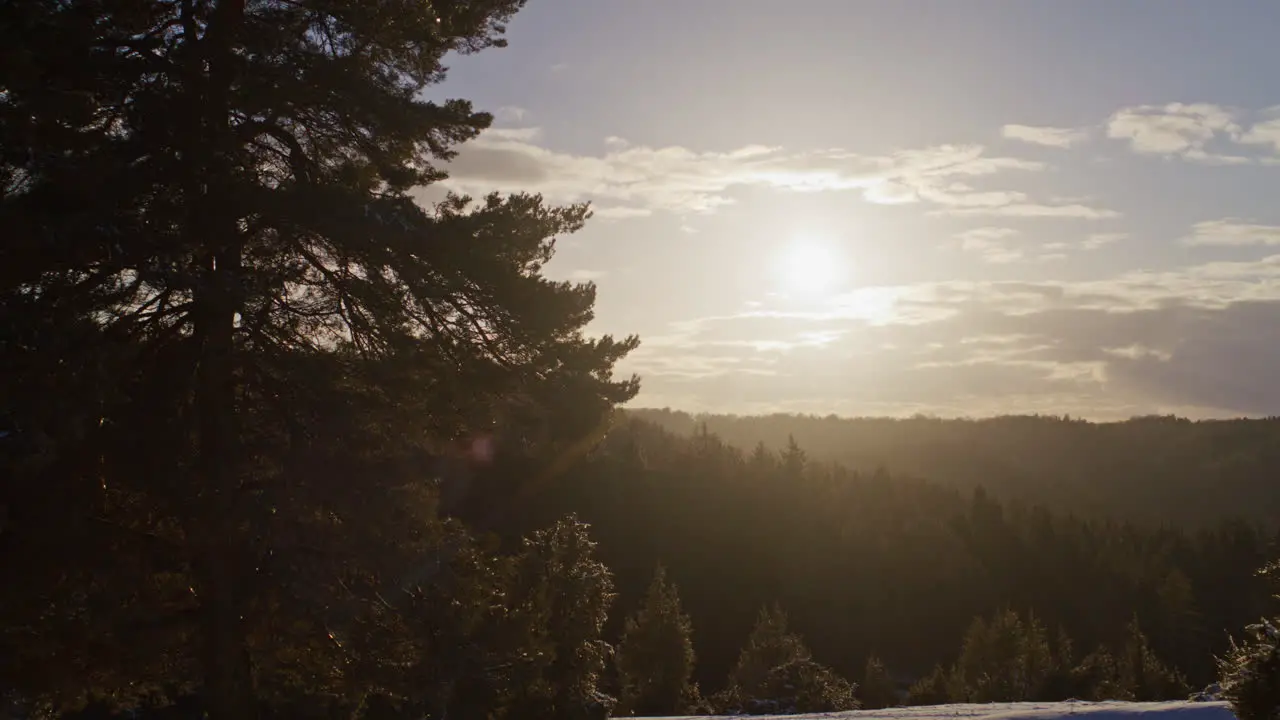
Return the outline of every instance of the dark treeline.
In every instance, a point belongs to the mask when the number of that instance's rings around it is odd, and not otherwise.
[[[792,415],[743,416],[688,413],[670,410],[632,409],[626,412],[687,436],[704,427],[733,445],[749,449],[762,442],[774,451],[784,449],[791,436],[815,459],[839,462],[854,470],[873,471],[879,467],[968,490],[980,485],[1000,496],[1091,516],[1129,519],[1151,524],[1205,525],[1235,516],[1272,524],[1280,514],[1280,496],[1271,480],[1280,470],[1280,419],[1197,421],[1165,416],[1139,417],[1124,422],[1097,423],[1057,416],[1012,416],[970,420],[917,417],[903,419]]]
[[[1036,619],[1052,638],[1064,632],[1082,658],[1102,644],[1114,649],[1125,645],[1135,618],[1154,652],[1198,686],[1214,678],[1213,655],[1226,649],[1229,635],[1266,610],[1266,592],[1255,572],[1275,550],[1276,535],[1241,520],[1193,530],[1153,529],[1134,524],[1087,519],[1050,509],[1007,502],[981,489],[971,492],[882,472],[860,473],[807,459],[804,449],[740,451],[711,434],[673,435],[645,421],[632,420],[615,429],[592,457],[543,494],[535,517],[552,518],[572,507],[591,524],[604,560],[616,574],[622,610],[634,605],[655,564],[662,563],[676,583],[693,622],[699,679],[705,687],[721,684],[759,607],[778,601],[819,659],[848,677],[859,678],[869,656],[878,656],[896,677],[919,678],[938,664],[954,661],[971,622],[1007,609]]]

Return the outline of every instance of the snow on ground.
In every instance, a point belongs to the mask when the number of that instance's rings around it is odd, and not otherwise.
[[[1069,702],[1037,703],[1033,702],[926,706],[771,717],[776,718],[786,717],[795,720],[948,720],[958,718],[977,720],[1070,720],[1079,716],[1084,720],[1236,720],[1225,702],[1162,702],[1140,703],[1112,701],[1104,702]],[[754,720],[769,720],[769,716],[740,716]],[[729,720],[723,716],[714,720]],[[693,716],[682,720],[696,720]]]

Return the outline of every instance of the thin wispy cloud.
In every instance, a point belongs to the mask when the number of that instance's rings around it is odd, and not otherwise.
[[[1115,210],[1103,207],[1096,207],[1077,203],[1061,204],[1035,204],[1018,202],[1005,205],[982,207],[964,207],[947,209],[944,213],[956,216],[978,216],[1020,218],[1072,218],[1090,220],[1099,220],[1120,217],[1121,213]]]
[[[1234,219],[1221,219],[1196,223],[1189,234],[1182,239],[1185,244],[1195,246],[1271,246],[1280,245],[1280,226],[1258,224]]]
[[[1067,148],[1081,143],[1088,139],[1089,135],[1088,131],[1083,129],[1012,124],[1006,124],[1001,129],[1002,136],[1009,139],[1032,144],[1056,148]]]
[[[657,211],[677,213],[710,213],[735,203],[735,189],[764,188],[790,192],[850,192],[876,204],[926,204],[945,208],[948,212],[1033,217],[1114,217],[1114,211],[1075,204],[1058,205],[1036,201],[1025,192],[1003,189],[978,189],[971,182],[1046,170],[1043,162],[991,154],[977,144],[942,145],[881,155],[862,155],[838,148],[798,152],[762,145],[750,145],[727,151],[700,151],[680,146],[648,147],[611,136],[600,154],[589,155],[558,152],[538,143],[541,134],[537,127],[489,130],[450,162],[448,186],[474,195],[496,189],[537,191],[559,202],[593,201],[602,217],[638,217]]]
[[[576,282],[592,282],[601,280],[609,275],[608,271],[588,269],[575,269],[569,273],[567,279]]]
[[[529,111],[524,108],[516,106],[504,106],[499,108],[494,115],[497,120],[502,122],[519,123],[525,120],[529,115]]]
[[[1010,228],[989,226],[969,229],[957,235],[961,250],[976,254],[989,263],[1005,263],[1016,262],[1024,257],[1023,250],[1012,244],[1011,240],[1019,235],[1019,231]]]
[[[1091,234],[1079,243],[1079,247],[1084,250],[1097,250],[1104,247],[1115,244],[1128,239],[1129,233],[1116,232],[1114,233],[1097,233]]]

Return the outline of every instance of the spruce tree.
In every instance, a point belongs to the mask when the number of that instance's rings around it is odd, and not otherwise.
[[[1243,641],[1233,640],[1230,651],[1218,660],[1220,676],[1221,697],[1230,703],[1233,713],[1241,720],[1269,720],[1280,714],[1280,629],[1274,620],[1265,619],[1245,628],[1246,635]]]
[[[801,638],[787,629],[787,617],[778,604],[760,609],[756,622],[730,676],[728,686],[718,701],[718,711],[745,710],[755,714],[784,714],[800,712],[823,712],[853,709],[857,707],[854,686],[827,667],[813,661],[811,654]]]
[[[952,700],[952,694],[950,690],[950,674],[939,664],[927,675],[920,678],[912,684],[907,693],[906,703],[910,706],[923,706],[944,704]]]
[[[811,654],[801,638],[788,630],[786,613],[775,603],[760,610],[753,628],[739,655],[729,679],[729,687],[734,689],[745,697],[755,696],[762,690],[770,672],[774,669],[790,663],[810,660]]]
[[[787,663],[771,670],[757,696],[748,700],[748,707],[753,712],[766,712],[778,714],[819,713],[838,712],[856,709],[861,706],[856,698],[854,685],[829,668],[809,659]]]
[[[870,656],[866,663],[858,695],[862,707],[866,709],[877,709],[897,706],[899,702],[897,686],[892,679],[882,661],[877,656]]]
[[[1076,665],[1074,643],[1064,628],[1060,626],[1057,631],[1050,646],[1050,666],[1038,699],[1050,701],[1062,701],[1082,695],[1077,690],[1075,675]]]
[[[1083,658],[1073,671],[1074,686],[1078,690],[1077,695],[1083,699],[1094,700],[1132,700],[1131,693],[1121,680],[1120,666],[1112,652],[1105,646],[1100,646]]]
[[[796,441],[793,435],[788,435],[787,445],[781,454],[780,461],[787,477],[792,478],[798,478],[802,476],[808,461],[807,455]]]
[[[989,622],[976,617],[966,634],[961,654],[955,666],[956,679],[963,687],[964,700],[975,702],[1012,702],[1037,698],[1052,666],[1049,647],[1042,625],[1032,616],[1025,622],[1011,609],[996,614]]]
[[[1266,720],[1280,715],[1280,621],[1264,618],[1259,622],[1245,627],[1246,636],[1243,641],[1232,639],[1230,651],[1217,660],[1222,698],[1229,702],[1234,713],[1241,720]],[[1262,568],[1258,574],[1274,578],[1280,568],[1280,562],[1272,562]]]
[[[1154,653],[1135,616],[1127,627],[1128,636],[1119,656],[1119,684],[1133,700],[1141,702],[1185,698],[1189,691],[1189,686],[1180,672],[1168,666]]]
[[[689,705],[695,701],[690,683],[695,661],[690,618],[682,611],[676,587],[667,580],[665,568],[659,566],[649,587],[642,606],[626,623],[615,657],[620,687],[619,711],[625,714],[649,716],[681,714],[690,710]]]
[[[611,649],[602,637],[609,606],[614,598],[612,577],[607,567],[596,558],[596,543],[590,539],[587,525],[570,516],[526,540],[516,563],[516,585],[511,591],[514,612],[525,617],[536,642],[527,650],[529,661],[524,673],[528,679],[515,685],[509,706],[515,717],[541,717],[556,720],[606,717],[614,702],[601,691],[602,678]]]

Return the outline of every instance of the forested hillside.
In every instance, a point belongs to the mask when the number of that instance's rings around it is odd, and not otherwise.
[[[1274,553],[1276,536],[1248,522],[1228,519],[1193,531],[1083,518],[1056,508],[1012,502],[984,489],[969,491],[888,471],[858,472],[807,458],[807,449],[743,452],[711,434],[678,435],[633,418],[618,425],[590,457],[547,485],[526,508],[525,522],[532,528],[573,509],[591,525],[604,562],[614,571],[621,597],[612,616],[615,621],[634,608],[657,563],[665,564],[691,616],[702,686],[720,686],[760,608],[776,601],[789,613],[793,627],[807,639],[817,658],[849,677],[860,677],[869,655],[878,655],[893,674],[915,678],[957,658],[971,621],[1007,609],[1035,619],[1050,636],[1069,636],[1078,660],[1100,646],[1123,647],[1135,618],[1157,654],[1198,684],[1212,679],[1212,653],[1226,649],[1227,634],[1263,613],[1268,595],[1254,571]]]
[[[790,415],[744,416],[688,413],[670,410],[632,409],[626,412],[686,436],[704,427],[730,444],[750,450],[759,442],[777,451],[786,447],[790,436],[815,459],[837,461],[855,470],[872,471],[880,467],[967,490],[982,485],[997,494],[1096,517],[1114,517],[1146,522],[1201,526],[1228,517],[1239,516],[1270,523],[1280,516],[1280,495],[1273,480],[1280,474],[1280,419],[1193,421],[1172,417],[1142,417],[1112,424],[1049,416],[1013,416],[971,420],[917,417],[907,419]]]

